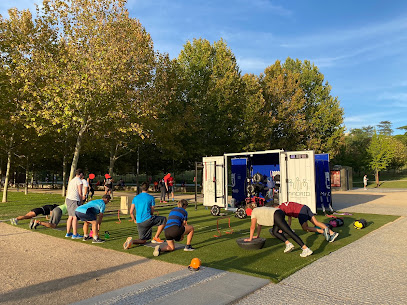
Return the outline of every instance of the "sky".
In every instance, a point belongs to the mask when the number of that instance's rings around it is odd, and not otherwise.
[[[139,19],[152,38],[155,50],[168,54],[172,58],[177,58],[186,41],[201,38],[214,42],[223,39],[234,54],[242,73],[252,73],[258,75],[277,60],[284,62],[287,57],[304,61],[308,60],[315,64],[332,88],[331,95],[338,98],[344,111],[344,124],[347,130],[369,126],[375,126],[382,121],[391,121],[395,135],[405,133],[397,127],[407,126],[407,0],[380,1],[370,0],[343,0],[339,1],[305,0],[209,0],[205,1],[189,0],[128,0],[127,7],[131,17]],[[3,17],[8,18],[7,10],[12,7],[34,11],[34,3],[41,4],[39,0],[2,0],[0,4],[0,13]]]

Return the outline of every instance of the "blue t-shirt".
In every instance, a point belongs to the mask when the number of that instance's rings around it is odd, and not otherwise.
[[[164,229],[165,229],[172,226],[176,226],[181,227],[183,223],[183,221],[187,221],[188,217],[188,215],[187,211],[183,208],[176,207],[178,208],[175,208],[170,211],[166,225]]]
[[[155,206],[155,198],[147,193],[143,192],[133,198],[132,203],[135,207],[136,211],[136,221],[137,223],[141,223],[151,218],[151,207]]]
[[[77,211],[81,213],[86,214],[87,210],[91,208],[94,209],[97,214],[102,213],[104,213],[105,209],[105,202],[101,199],[97,199],[99,200],[94,200],[87,203],[76,208],[76,212]]]

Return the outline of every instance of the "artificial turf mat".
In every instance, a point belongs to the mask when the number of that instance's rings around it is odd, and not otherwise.
[[[192,203],[187,209],[189,216],[188,223],[195,227],[195,233],[191,244],[196,250],[192,252],[177,250],[171,253],[163,253],[157,257],[153,257],[152,247],[134,246],[128,250],[123,250],[123,244],[128,236],[138,237],[136,224],[130,221],[128,215],[122,215],[120,224],[117,216],[117,212],[105,215],[101,227],[102,239],[104,231],[109,231],[110,237],[102,244],[88,244],[125,252],[132,254],[187,266],[194,257],[200,258],[204,266],[270,279],[274,282],[278,282],[314,261],[356,240],[386,224],[395,220],[397,216],[366,214],[357,213],[343,217],[345,225],[333,230],[339,233],[339,237],[332,243],[328,243],[321,234],[309,233],[302,231],[297,220],[293,219],[292,227],[302,239],[315,253],[305,259],[299,256],[301,252],[300,247],[294,243],[295,248],[291,253],[283,254],[285,246],[282,242],[270,235],[268,227],[264,227],[260,236],[266,238],[266,242],[263,248],[259,250],[243,250],[236,243],[237,238],[248,236],[250,222],[250,218],[238,219],[232,214],[227,216],[215,217],[210,214],[210,210],[199,204],[196,211]],[[25,214],[32,209],[47,204],[63,204],[64,198],[60,195],[31,193],[27,195],[21,192],[9,192],[9,203],[0,203],[0,219],[4,221],[10,218]],[[39,226],[37,232],[63,238],[65,234],[65,222],[66,216],[64,216],[58,228],[54,230]],[[353,222],[361,217],[368,221],[367,227],[361,230],[354,229]],[[120,197],[116,199],[107,205],[107,210],[117,210],[120,204]],[[159,215],[167,216],[172,207],[161,207],[157,208]],[[17,226],[28,229],[29,220],[22,220]],[[318,220],[327,223],[330,219],[324,215],[317,215]],[[83,242],[80,240],[69,240],[73,242]],[[217,223],[219,223],[220,233],[217,229]],[[233,230],[232,234],[225,233]],[[160,238],[164,238],[163,232]],[[185,243],[185,239],[181,243]]]

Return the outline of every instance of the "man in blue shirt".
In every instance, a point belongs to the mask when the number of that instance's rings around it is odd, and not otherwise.
[[[123,249],[129,249],[132,244],[144,244],[152,238],[152,226],[158,226],[157,231],[154,237],[151,241],[153,243],[163,243],[159,236],[163,230],[166,222],[166,217],[153,215],[154,213],[155,202],[155,198],[147,193],[149,187],[148,183],[144,182],[141,186],[142,193],[134,197],[130,210],[130,215],[132,219],[137,225],[139,235],[139,239],[133,239],[132,237],[128,237],[126,241],[123,245]],[[136,217],[134,217],[134,208],[136,211]]]
[[[175,248],[174,240],[179,241],[183,240],[185,234],[187,234],[187,241],[185,246],[184,251],[193,251],[194,249],[191,245],[192,238],[194,233],[194,227],[187,224],[188,216],[186,209],[188,205],[187,200],[183,199],[178,202],[177,205],[178,206],[170,211],[166,225],[164,228],[165,235],[167,243],[167,246],[161,247],[157,245],[153,253],[154,256],[159,256],[161,252],[172,252]]]
[[[80,220],[84,221],[84,227],[83,225],[84,234],[83,241],[92,239],[88,234],[89,224],[92,224],[93,238],[92,243],[102,243],[105,241],[100,239],[98,234],[105,210],[106,205],[111,199],[110,195],[105,195],[100,199],[91,201],[87,203],[76,208],[75,213],[76,217]]]

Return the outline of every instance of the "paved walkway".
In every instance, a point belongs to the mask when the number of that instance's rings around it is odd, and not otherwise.
[[[407,190],[369,190],[357,189],[349,192],[337,192],[333,194],[334,209],[343,211],[403,216],[397,220],[338,250],[320,259],[277,284],[270,283],[264,280],[205,267],[199,272],[195,273],[182,270],[167,274],[160,277],[106,293],[80,302],[79,304],[181,304],[305,304],[407,304],[407,244],[404,239],[407,234]]]

